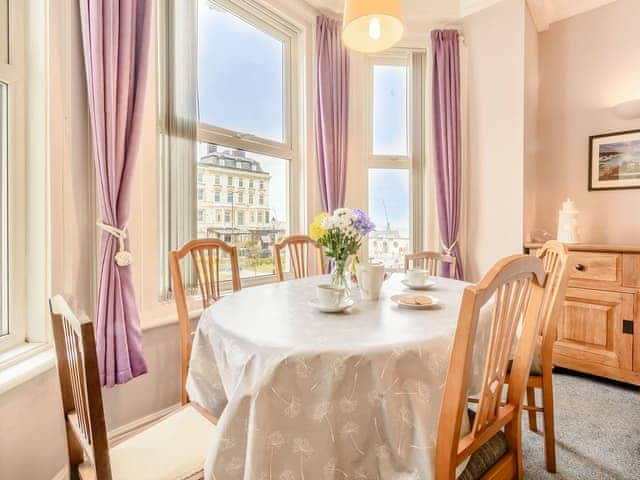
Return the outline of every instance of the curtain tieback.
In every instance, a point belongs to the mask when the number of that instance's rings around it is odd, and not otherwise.
[[[447,255],[451,256],[453,251],[455,248],[458,242],[457,238],[448,248],[441,240],[441,245],[446,254]]]
[[[127,238],[126,227],[122,229],[106,224],[99,220],[96,224],[101,229],[117,238],[119,242],[119,251],[115,254],[114,259],[117,265],[122,267],[130,265],[133,263],[133,256],[125,247],[125,239]]]

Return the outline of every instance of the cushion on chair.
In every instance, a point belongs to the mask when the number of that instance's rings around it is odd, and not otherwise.
[[[531,366],[530,371],[530,376],[542,376],[542,363],[540,358],[538,355],[534,355]],[[511,359],[508,364],[507,373],[511,372],[513,360]]]
[[[469,462],[463,472],[457,478],[457,480],[478,480],[508,452],[508,445],[504,434],[501,430],[471,455]],[[475,416],[475,411],[468,410],[471,424],[473,424]]]
[[[110,455],[113,480],[180,480],[187,478],[203,469],[205,460],[212,444],[215,425],[192,406],[187,406],[170,415],[151,427],[110,449]]]

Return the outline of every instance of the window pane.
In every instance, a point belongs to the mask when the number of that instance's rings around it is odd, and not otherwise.
[[[285,138],[284,118],[284,45],[282,41],[260,30],[249,23],[217,6],[213,0],[199,0],[199,40],[198,44],[199,96],[200,121],[206,124],[252,135],[283,143]]]
[[[198,174],[204,181],[198,186],[204,190],[203,199],[197,198],[197,230],[199,238],[218,238],[236,246],[238,250],[241,278],[247,278],[275,274],[271,245],[282,240],[289,233],[289,201],[288,197],[289,185],[289,161],[282,159],[207,143],[200,143]],[[230,266],[227,258],[222,266],[225,270],[224,279],[230,279]],[[214,180],[219,177],[225,179],[234,179],[230,182],[223,181],[221,186]],[[256,204],[252,201],[256,196],[262,200]]]
[[[375,65],[373,69],[374,86],[373,105],[373,154],[378,155],[407,156],[407,68],[403,66]]]
[[[7,85],[0,82],[0,337],[9,334],[8,311],[7,301],[8,297],[8,273],[7,236],[8,232],[7,225],[7,167],[8,163],[7,144],[7,114],[8,110],[7,101]]]
[[[369,235],[369,257],[379,261],[383,261],[387,267],[401,267],[409,247],[409,212],[410,206],[409,171],[405,169],[369,169],[369,214],[376,227],[375,231]]]

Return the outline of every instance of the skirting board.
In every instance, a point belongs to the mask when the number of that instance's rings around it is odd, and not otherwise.
[[[116,442],[123,437],[131,434],[158,421],[175,410],[179,408],[182,404],[176,404],[159,411],[133,421],[127,424],[112,430],[108,433],[108,439],[111,443]],[[66,466],[54,476],[51,480],[68,480],[69,476],[68,467]]]

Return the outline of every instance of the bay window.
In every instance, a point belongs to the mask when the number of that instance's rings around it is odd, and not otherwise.
[[[196,195],[187,183],[180,194],[194,200],[174,203],[183,205],[181,214],[193,219],[192,237],[222,239],[238,248],[241,277],[245,286],[258,281],[276,280],[271,247],[292,232],[300,229],[297,212],[300,202],[293,202],[301,193],[299,182],[290,180],[300,178],[297,111],[298,107],[297,66],[301,61],[296,54],[301,33],[296,27],[267,7],[249,0],[198,0],[197,24],[197,95],[198,105],[197,150],[192,173],[179,174],[181,178],[197,177],[205,193]],[[184,232],[178,236],[165,231],[166,250],[177,248],[186,241]],[[167,228],[172,229],[172,221],[164,221]]]
[[[394,50],[383,55],[371,57],[369,64],[369,145],[367,186],[368,192],[368,212],[377,228],[368,236],[367,253],[370,259],[383,262],[387,267],[394,269],[402,268],[405,255],[420,248],[422,241],[422,181],[424,158],[424,51],[414,51]]]

